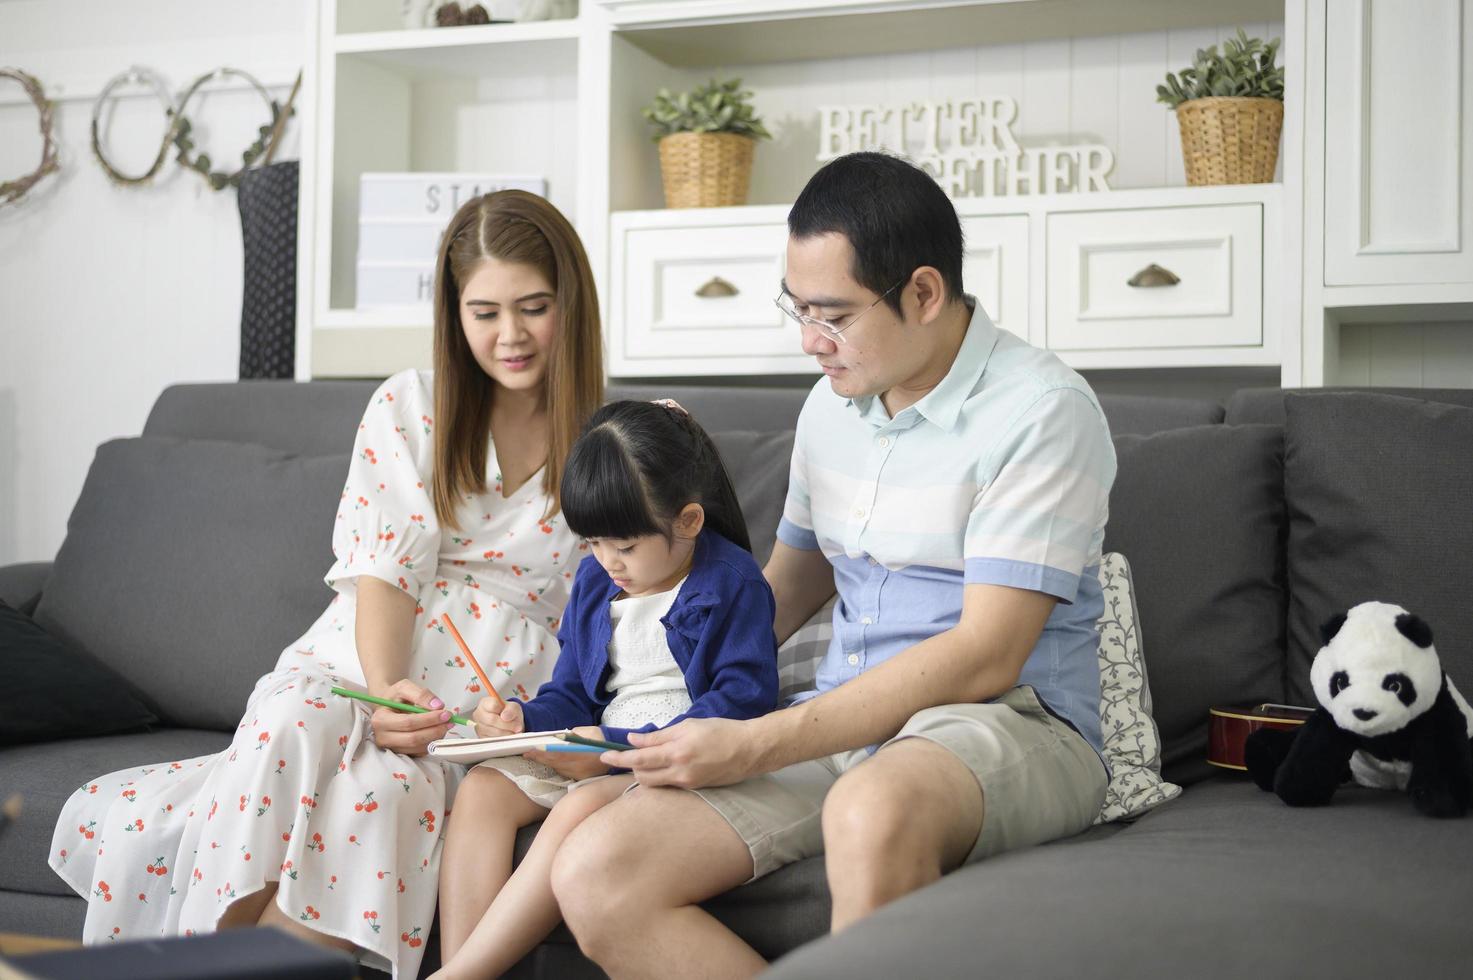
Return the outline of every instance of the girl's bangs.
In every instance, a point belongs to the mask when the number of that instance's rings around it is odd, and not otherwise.
[[[605,429],[596,429],[588,433],[575,444],[568,458],[561,485],[562,512],[569,528],[581,537],[623,539],[665,533],[650,512],[639,477],[613,433]]]

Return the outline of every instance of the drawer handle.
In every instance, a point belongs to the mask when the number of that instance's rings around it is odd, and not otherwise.
[[[1180,278],[1170,271],[1154,263],[1152,263],[1139,271],[1127,280],[1127,285],[1138,288],[1150,288],[1174,286],[1180,282]]]
[[[697,289],[695,295],[701,298],[726,298],[738,295],[739,291],[733,284],[719,276],[714,276]]]

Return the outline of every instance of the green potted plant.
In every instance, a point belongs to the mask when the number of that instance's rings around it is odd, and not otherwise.
[[[1266,44],[1259,38],[1250,38],[1239,28],[1236,37],[1225,42],[1221,54],[1215,45],[1197,51],[1193,65],[1166,76],[1165,84],[1157,86],[1157,100],[1176,110],[1180,129],[1187,180],[1192,185],[1271,182],[1274,176],[1283,117],[1284,67],[1275,64],[1280,38]]]
[[[750,103],[752,92],[742,90],[740,78],[719,82],[713,79],[707,84],[677,95],[662,88],[642,114],[655,128],[654,140],[658,143],[666,205],[671,208],[743,205],[748,192],[755,141],[771,137]]]

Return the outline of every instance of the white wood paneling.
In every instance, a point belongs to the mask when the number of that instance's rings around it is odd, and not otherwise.
[[[820,48],[812,61],[719,65],[698,69],[653,66],[649,55],[630,41],[618,40],[615,52],[615,83],[626,65],[670,88],[700,84],[712,76],[740,76],[775,138],[758,146],[749,204],[790,203],[819,165],[816,106],[826,104],[884,103],[984,94],[1008,95],[1018,101],[1019,113],[1012,130],[1024,147],[1099,139],[1114,150],[1117,162],[1109,180],[1112,189],[1124,189],[1186,185],[1175,115],[1156,101],[1155,89],[1167,72],[1189,65],[1196,50],[1233,36],[1233,27],[1217,27],[950,48],[924,53],[824,59]],[[643,125],[637,113],[651,93],[641,88],[617,86],[613,94],[614,124]],[[637,154],[635,170],[642,175],[658,168],[656,147],[647,142]],[[1281,21],[1243,24],[1244,29],[1266,39],[1283,36]],[[626,175],[630,159],[623,155],[614,163],[614,187],[630,189],[636,178]],[[648,189],[640,202],[616,193],[624,209],[654,208],[663,202]]]
[[[1352,323],[1339,326],[1339,357],[1329,373],[1327,384],[1390,387],[1473,388],[1473,322],[1428,322],[1424,323]]]
[[[90,103],[102,81],[136,63],[153,68],[179,89],[205,70],[226,63],[263,75],[277,98],[283,100],[304,54],[304,8],[295,0],[272,0],[247,6],[222,0],[158,0],[143,7],[102,0],[12,0],[0,4],[0,61],[34,72],[57,99],[56,128],[64,170],[41,184],[24,203],[0,212],[0,563],[53,558],[99,442],[138,433],[161,389],[176,382],[233,379],[238,363],[242,264],[239,215],[234,192],[212,193],[198,175],[181,171],[171,160],[155,185],[137,188],[115,187],[94,162],[89,145]],[[224,161],[252,141],[266,111],[255,94],[217,89],[205,98],[198,122],[211,156]],[[160,130],[155,102],[130,95],[117,104],[109,145],[120,168],[142,170],[152,158]],[[36,165],[36,112],[29,104],[0,102],[0,172],[8,177]],[[279,159],[296,158],[298,129],[293,123]]]
[[[1473,140],[1468,114],[1473,102],[1473,73],[1465,67],[1473,45],[1473,0],[1348,0],[1328,5],[1326,26],[1325,235],[1325,283],[1333,285],[1470,282],[1473,278]]]

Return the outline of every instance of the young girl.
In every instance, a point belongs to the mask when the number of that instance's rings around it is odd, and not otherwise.
[[[688,717],[752,718],[774,708],[778,687],[773,596],[752,554],[743,517],[717,450],[705,432],[678,405],[624,401],[599,409],[571,451],[561,490],[564,517],[594,552],[580,564],[559,633],[561,652],[551,680],[526,702],[482,700],[472,719],[486,736],[572,727],[581,734],[623,743],[631,731],[648,732]],[[583,819],[630,788],[633,776],[613,773],[595,757],[530,752],[527,757],[491,760],[472,769],[459,790],[447,836],[441,887],[443,969],[435,977],[485,977],[502,974],[544,939],[561,918],[550,884],[550,869],[558,846]],[[517,830],[547,817],[514,876],[511,866]],[[451,934],[442,924],[464,921],[468,913],[480,917],[469,937]]]

